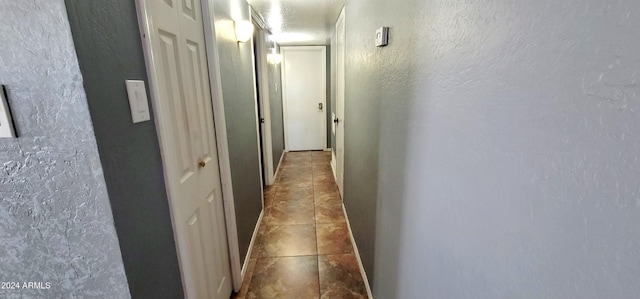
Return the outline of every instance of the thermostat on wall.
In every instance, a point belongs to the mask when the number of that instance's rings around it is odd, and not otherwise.
[[[382,47],[388,45],[388,39],[389,27],[381,27],[376,30],[376,34],[375,43],[376,47]]]
[[[12,117],[9,105],[8,105],[6,89],[5,89],[4,85],[0,85],[0,138],[15,138],[16,136]]]

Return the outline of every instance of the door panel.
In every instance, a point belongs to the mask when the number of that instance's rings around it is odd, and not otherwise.
[[[285,120],[285,145],[288,150],[321,150],[326,149],[326,47],[281,47],[283,58],[283,89]]]
[[[180,132],[187,132],[188,128],[185,102],[183,100],[179,70],[179,61],[176,37],[175,35],[162,30],[158,30],[161,56],[157,65],[158,69],[162,72],[160,80],[163,82],[164,94],[170,95],[167,99],[171,101],[171,109],[173,137],[175,138],[174,149],[176,155],[180,157],[180,176],[183,181],[188,178],[189,175],[193,173],[192,164],[192,152],[190,148],[190,139],[188,134],[180,134]]]
[[[215,249],[215,245],[226,240],[226,233],[222,199],[216,189],[207,200],[207,210],[209,214],[209,227],[211,228],[212,234],[211,244]],[[207,263],[211,266],[208,268],[216,269],[226,267],[229,265],[229,256],[227,251],[216,251],[208,257]],[[219,294],[228,282],[229,284],[231,278],[215,272],[211,280],[212,291]]]
[[[202,120],[204,117],[200,112],[203,99],[203,92],[201,84],[202,77],[199,68],[199,49],[198,45],[191,41],[186,41],[186,48],[187,59],[186,68],[186,77],[189,83],[188,86],[191,92],[192,108],[193,109],[190,123],[191,122],[194,126],[194,137],[192,143],[194,147],[193,151],[195,152],[197,157],[201,157],[207,150],[204,141],[206,138],[202,135],[207,134],[207,130],[202,125]]]
[[[151,55],[147,57],[147,63],[151,64],[150,73],[154,108],[165,171],[171,210],[186,298],[229,298],[231,290],[230,266],[217,152],[213,122],[213,115],[209,83],[200,0],[140,0],[147,19],[148,40],[144,45],[150,48]]]
[[[206,250],[203,245],[203,239],[205,239],[205,234],[202,229],[202,221],[200,215],[200,211],[196,210],[194,214],[188,219],[187,224],[188,242],[193,245],[189,247],[189,256],[192,262],[194,270],[187,280],[190,289],[195,291],[191,293],[197,295],[193,298],[208,298],[207,283],[206,275],[201,275],[206,272],[204,264],[198,262],[203,260],[205,255]]]
[[[184,15],[192,19],[192,20],[196,20],[196,12],[194,8],[195,7],[194,2],[194,0],[184,0],[183,3],[183,11]]]

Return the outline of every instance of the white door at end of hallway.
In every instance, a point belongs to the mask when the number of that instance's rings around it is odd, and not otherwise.
[[[294,47],[281,47],[282,59],[282,72],[285,130],[285,148],[290,151],[309,150],[322,150],[326,148],[326,108],[326,46],[298,46]]]
[[[144,31],[143,37],[147,67],[149,71],[155,117],[157,125],[166,182],[184,289],[186,298],[202,298],[227,299],[231,294],[232,282],[218,159],[206,50],[201,0],[137,0],[140,19]]]

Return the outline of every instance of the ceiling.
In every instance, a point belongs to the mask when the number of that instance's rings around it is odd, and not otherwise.
[[[325,45],[329,44],[331,31],[346,0],[248,0],[249,4],[263,17],[274,36],[273,38],[281,45]]]

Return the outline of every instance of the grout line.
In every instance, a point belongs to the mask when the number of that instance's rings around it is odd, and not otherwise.
[[[311,152],[311,166],[312,170],[311,173],[312,177],[311,177],[313,192],[314,206],[313,204],[314,212],[313,214],[316,234],[316,265],[318,276],[318,296],[322,297],[321,288],[320,276],[320,272],[319,265],[320,267],[319,252],[319,248],[318,244],[319,242],[318,233],[318,229],[316,213],[316,190],[314,178],[315,170],[314,162],[313,158],[313,154]]]
[[[304,226],[315,225],[315,223],[307,223],[289,224],[284,224],[270,223],[267,225],[264,226]]]
[[[258,259],[281,258],[286,258],[303,257],[314,257],[318,255],[319,254],[309,254],[305,255],[292,255],[278,256],[274,256],[260,257],[256,258],[256,260]]]

